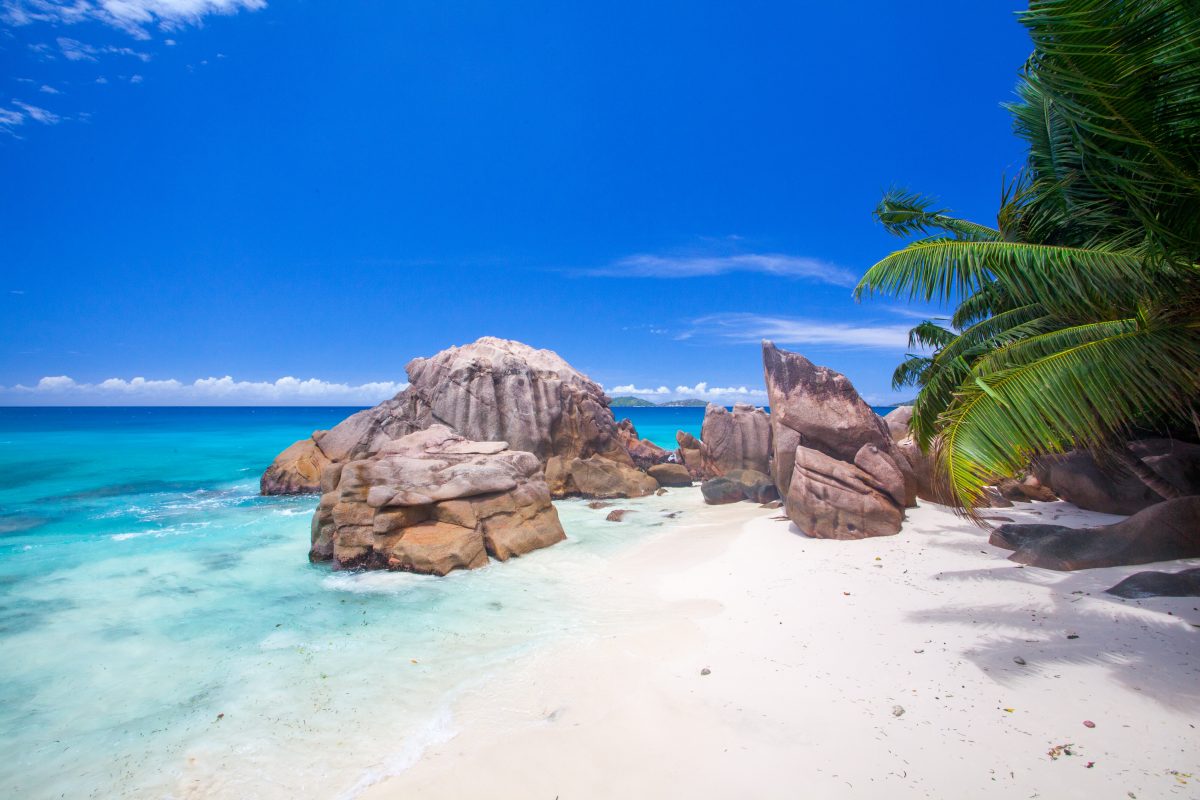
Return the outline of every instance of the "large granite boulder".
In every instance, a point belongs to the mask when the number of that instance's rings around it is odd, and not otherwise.
[[[687,432],[681,430],[676,433],[677,448],[677,460],[685,465],[694,479],[700,479],[704,477],[703,467],[702,444],[695,436]]]
[[[769,415],[762,409],[748,404],[736,404],[731,411],[720,405],[709,403],[706,408],[700,441],[704,474],[706,478],[720,477],[734,470],[745,469],[765,473],[770,472],[771,442],[771,428]]]
[[[283,451],[263,474],[260,480],[260,492],[265,495],[283,495],[313,493],[319,489],[322,470],[332,463],[317,444],[316,439],[327,432],[318,430],[310,438],[297,441]]]
[[[1200,597],[1200,568],[1192,568],[1173,573],[1153,571],[1140,572],[1128,577],[1105,591],[1109,594],[1129,599],[1141,599],[1153,597]]]
[[[763,357],[774,449],[771,471],[789,517],[806,534],[820,538],[848,539],[897,534],[907,506],[914,502],[919,482],[912,466],[892,438],[886,423],[867,405],[844,375],[814,364],[801,355],[776,348],[770,341],[763,341]]]
[[[897,534],[904,518],[905,498],[904,478],[894,461],[872,445],[863,445],[853,463],[842,461],[800,444],[795,451],[794,468],[784,506],[788,516],[804,533],[817,538],[854,539]]]
[[[1041,483],[1058,496],[1081,508],[1113,514],[1130,515],[1164,500],[1123,466],[1110,462],[1100,463],[1088,451],[1076,450],[1065,454],[1039,457],[1034,464],[1034,473]],[[1129,449],[1163,477],[1187,494],[1200,494],[1200,445],[1169,439],[1147,439],[1130,442]]]
[[[909,405],[903,405],[895,408],[883,417],[884,422],[893,441],[898,442],[910,436],[910,424],[913,414],[913,407]]]
[[[416,358],[407,365],[409,387],[381,405],[354,414],[335,427],[311,436],[315,449],[304,440],[281,454],[264,475],[262,489],[267,495],[284,486],[290,491],[316,491],[310,470],[300,473],[297,453],[309,452],[316,459],[316,451],[333,464],[369,457],[395,439],[440,423],[472,441],[507,441],[513,449],[532,453],[555,476],[548,486],[555,497],[572,493],[572,487],[589,483],[594,476],[573,476],[573,467],[595,474],[597,461],[608,462],[607,473],[616,479],[615,494],[643,495],[647,477],[637,470],[621,439],[602,387],[574,369],[555,353],[508,340],[485,337],[471,344],[449,348],[430,358]],[[557,459],[556,467],[551,471],[550,461]]]
[[[647,471],[648,475],[656,480],[661,487],[687,487],[692,485],[693,481],[692,475],[683,464],[675,463],[659,463],[651,466]]]
[[[322,477],[323,494],[313,519],[310,558],[315,561],[332,560],[335,569],[359,568],[396,570],[443,575],[454,569],[473,569],[485,565],[491,557],[502,561],[566,539],[537,458],[532,453],[510,449],[505,442],[474,442],[457,435],[446,426],[438,424],[387,443],[369,457],[327,466]]]
[[[617,428],[617,434],[619,439],[632,459],[635,466],[643,470],[648,470],[653,465],[666,463],[671,460],[672,452],[665,449],[647,440],[641,439],[632,421],[626,418],[619,421]]]
[[[736,469],[728,472],[724,475],[706,480],[701,485],[702,496],[708,504],[722,504],[744,500],[751,501],[760,504],[768,503],[779,499],[778,492],[770,476],[758,470]]]
[[[1021,564],[1063,571],[1138,564],[1200,557],[1200,496],[1188,496],[1158,503],[1112,525],[1083,529],[1043,524],[1005,524],[994,530],[990,540],[993,545],[1014,551],[1009,559]]]

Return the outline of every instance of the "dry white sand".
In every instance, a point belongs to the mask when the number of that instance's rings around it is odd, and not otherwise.
[[[1016,566],[978,529],[934,505],[912,510],[899,536],[848,542],[808,539],[775,512],[741,504],[690,513],[700,523],[664,530],[633,551],[604,563],[592,603],[604,633],[513,665],[507,676],[465,697],[454,713],[459,734],[427,751],[413,767],[367,791],[370,798],[977,798],[1200,798],[1200,598],[1121,600],[1102,592],[1122,578],[1143,569],[1180,569],[1200,561],[1063,573]],[[1058,503],[1037,503],[992,512],[1011,519],[1082,525],[1115,520]],[[1070,744],[1071,754],[1050,758],[1051,747]]]

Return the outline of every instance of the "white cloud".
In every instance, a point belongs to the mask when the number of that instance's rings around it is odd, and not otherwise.
[[[0,128],[9,128],[20,125],[24,123],[25,115],[19,111],[0,107]]]
[[[350,384],[313,379],[303,380],[288,376],[274,381],[238,381],[229,376],[202,378],[187,384],[175,379],[111,378],[95,383],[80,383],[67,376],[46,376],[32,386],[19,385],[0,390],[0,405],[85,405],[89,404],[108,405],[373,405],[406,388],[408,384],[388,381]]]
[[[42,108],[25,103],[21,101],[14,101],[14,104],[22,110],[26,116],[35,121],[47,125],[53,125],[61,122],[61,116]]]
[[[49,85],[44,84],[40,87],[39,91],[46,94],[55,95],[61,94],[61,91]]]
[[[166,30],[176,29],[188,24],[198,24],[204,16],[212,14],[234,14],[241,10],[258,10],[266,7],[266,0],[5,0],[0,7],[0,20],[14,26],[28,25],[37,22],[57,24],[73,24],[88,21],[97,21],[120,29],[140,39],[150,38],[147,28],[156,27]]]
[[[139,74],[135,74],[128,79],[131,84],[141,84],[144,80],[143,76]]]
[[[802,318],[768,316],[748,313],[724,313],[693,319],[693,328],[678,337],[684,339],[696,336],[707,336],[738,343],[755,343],[765,338],[781,344],[878,348],[899,351],[907,350],[908,333],[911,326],[904,324],[879,325],[857,324]]]
[[[78,40],[66,37],[58,37],[56,41],[64,58],[70,61],[98,61],[100,55],[120,55],[132,57],[144,62],[148,62],[152,59],[150,54],[127,47],[109,46],[97,47]]]
[[[725,404],[744,401],[765,401],[767,394],[765,389],[750,388],[746,385],[736,386],[711,386],[705,381],[701,381],[691,386],[677,385],[672,389],[665,385],[661,385],[656,388],[641,388],[633,384],[620,385],[607,390],[610,395],[617,396],[631,395],[661,402],[684,399],[701,399]]]
[[[637,254],[625,257],[608,266],[584,271],[593,276],[680,278],[711,276],[735,272],[757,272],[781,277],[814,279],[837,285],[853,286],[858,279],[852,272],[829,262],[814,258],[776,253],[750,253],[730,255],[667,255]]]

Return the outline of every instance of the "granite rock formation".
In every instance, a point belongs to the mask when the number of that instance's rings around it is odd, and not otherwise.
[[[704,478],[703,466],[702,445],[699,439],[687,432],[681,430],[676,433],[677,448],[677,460],[685,465],[693,478],[698,480]]]
[[[1076,450],[1062,455],[1038,457],[1034,465],[1034,473],[1040,482],[1055,494],[1081,508],[1113,514],[1130,515],[1161,502],[1162,498],[1123,466],[1112,463],[1100,463],[1087,451]],[[1168,481],[1187,494],[1200,494],[1200,445],[1169,439],[1148,439],[1130,442],[1129,450]]]
[[[820,538],[852,539],[895,534],[900,530],[905,510],[918,484],[907,458],[899,452],[886,423],[864,402],[845,375],[814,364],[801,355],[776,348],[770,341],[763,341],[763,357],[774,446],[772,473],[789,518],[806,534]]]
[[[1106,593],[1129,599],[1141,599],[1153,597],[1200,597],[1200,568],[1192,568],[1173,573],[1152,571],[1140,572],[1128,577],[1106,591]]]
[[[598,496],[637,496],[654,492],[653,481],[637,469],[622,441],[602,388],[577,371],[555,353],[508,340],[485,337],[471,344],[449,348],[430,358],[416,358],[406,366],[410,387],[378,406],[354,414],[329,431],[319,432],[285,450],[264,474],[261,485],[264,494],[310,492],[319,489],[307,462],[343,463],[375,455],[390,441],[439,423],[472,441],[507,441],[512,449],[532,453],[545,468],[552,495],[588,494],[587,486],[603,486]]]
[[[909,405],[898,406],[883,417],[885,423],[893,441],[898,442],[910,436],[910,424],[913,414],[913,407]]]
[[[631,420],[627,419],[621,419],[617,426],[617,434],[619,439],[632,459],[635,466],[643,470],[647,470],[653,465],[666,463],[671,460],[673,453],[647,440],[642,440]]]
[[[334,568],[386,569],[443,575],[454,569],[473,569],[485,565],[491,557],[502,561],[563,540],[565,536],[538,461],[532,453],[510,449],[506,442],[466,440],[442,424],[435,425],[388,442],[368,457],[327,466],[322,476],[323,494],[313,519],[310,558],[315,561],[333,561]]]
[[[651,466],[647,471],[649,476],[655,479],[661,487],[687,487],[692,485],[693,481],[692,475],[684,465],[677,463],[659,463]]]
[[[1075,529],[1049,524],[1005,524],[995,530],[989,539],[994,546],[1015,551],[1009,558],[1017,563],[1063,571],[1148,563],[1200,557],[1200,496],[1188,496],[1158,503],[1115,524],[1085,529]]]
[[[700,487],[706,502],[710,504],[722,504],[744,500],[762,504],[778,500],[779,496],[773,481],[769,475],[758,470],[742,469],[735,469],[721,476],[707,480]]]
[[[771,428],[769,415],[762,409],[748,404],[736,404],[731,411],[720,405],[710,403],[706,407],[700,442],[703,473],[706,478],[720,477],[734,470],[745,469],[765,473],[770,472],[771,444]]]

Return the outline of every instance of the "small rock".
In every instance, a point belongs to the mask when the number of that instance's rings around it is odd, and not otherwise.
[[[668,490],[664,488],[659,488],[655,493],[656,496],[660,496],[664,495],[668,493]]]
[[[621,522],[627,513],[634,513],[630,510],[626,509],[615,509],[606,516],[606,521],[615,522]]]
[[[1096,727],[1094,722],[1090,720],[1085,720],[1084,722],[1083,720],[1083,725],[1088,728],[1094,728]]]
[[[922,649],[914,649],[913,653],[920,654],[924,653],[924,650]]]
[[[892,712],[893,716],[898,717],[902,716],[905,712],[905,710],[902,706],[898,705],[893,705]]]
[[[701,676],[706,676],[711,674],[711,670],[709,668],[705,667],[700,672]]]
[[[604,501],[592,501],[587,504],[588,508],[595,510],[602,509],[608,507],[612,505],[612,503]]]
[[[1025,666],[1026,662],[1023,658],[1018,656],[1013,659],[1014,663],[1019,664],[1017,665]]]
[[[1080,635],[1076,634],[1069,634],[1065,637],[1069,640],[1078,639]]]

